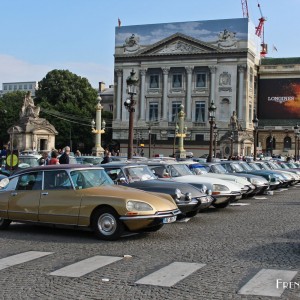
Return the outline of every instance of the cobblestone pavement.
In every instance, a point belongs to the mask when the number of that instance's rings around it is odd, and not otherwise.
[[[238,294],[239,290],[263,269],[274,270],[294,271],[293,283],[300,284],[300,232],[299,228],[300,202],[300,185],[287,191],[277,192],[272,196],[267,196],[240,200],[241,206],[230,206],[224,209],[210,209],[187,222],[178,222],[164,226],[160,231],[153,233],[127,236],[116,242],[98,241],[91,232],[45,227],[13,223],[8,230],[0,232],[0,280],[1,286],[0,299],[106,299],[205,299],[277,299],[300,300],[300,287],[294,286],[286,288],[279,297]],[[175,262],[202,264],[197,270],[170,286],[139,284],[137,281]],[[49,273],[96,256],[116,257],[116,260],[79,277],[57,276]],[[2,260],[30,251],[47,252],[35,259],[14,265],[15,257],[10,262]],[[260,277],[260,285],[264,287],[269,284]],[[276,285],[272,288],[276,292]]]

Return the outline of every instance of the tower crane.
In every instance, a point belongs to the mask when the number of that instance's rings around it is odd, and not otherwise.
[[[256,28],[256,35],[262,39],[261,47],[261,51],[260,53],[261,57],[265,57],[265,56],[267,53],[267,44],[265,44],[264,39],[264,23],[266,20],[267,19],[263,16],[261,8],[259,3],[258,2],[258,6],[260,13],[261,17],[259,19],[259,23],[257,27]]]
[[[243,13],[243,17],[245,18],[249,18],[248,7],[247,0],[241,0],[242,7]]]

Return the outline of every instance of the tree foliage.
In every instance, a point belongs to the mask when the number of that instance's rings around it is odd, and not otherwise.
[[[1,146],[2,146],[8,143],[10,137],[7,131],[10,127],[17,123],[19,119],[19,116],[26,92],[17,91],[15,92],[7,93],[3,95],[0,99],[0,140]]]
[[[95,107],[97,103],[97,92],[90,84],[87,79],[76,75],[67,70],[51,70],[38,84],[39,88],[36,92],[35,104],[40,105],[41,109],[40,117],[44,117],[55,127],[58,132],[56,139],[56,147],[61,148],[70,144],[72,139],[73,151],[78,148],[82,151],[90,152],[94,144],[94,137],[91,131],[91,120],[95,118]]]

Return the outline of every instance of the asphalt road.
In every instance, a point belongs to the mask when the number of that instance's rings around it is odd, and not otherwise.
[[[91,232],[14,223],[5,231],[0,231],[0,280],[1,286],[0,299],[122,299],[246,299],[300,299],[300,185],[285,191],[277,192],[272,196],[261,196],[256,199],[244,199],[224,209],[209,209],[206,213],[201,213],[187,222],[178,222],[166,225],[160,231],[153,233],[127,236],[115,242],[98,241]]]

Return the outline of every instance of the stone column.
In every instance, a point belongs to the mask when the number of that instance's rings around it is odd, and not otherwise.
[[[162,69],[163,73],[163,100],[162,98],[163,104],[163,110],[162,115],[163,121],[167,121],[168,103],[168,96],[167,98],[168,92],[168,80],[169,68],[164,68]]]
[[[145,78],[147,69],[141,69],[140,72],[141,80],[140,97],[140,120],[145,120],[145,115],[146,111],[145,106]]]
[[[193,67],[189,67],[191,66],[187,67],[186,66],[187,80],[186,97],[186,105],[185,103],[186,111],[186,117],[187,121],[190,121],[192,117],[191,115],[192,99],[191,101],[192,83],[192,77]]]
[[[116,71],[117,77],[117,87],[116,104],[116,119],[118,122],[121,118],[122,100],[121,94],[122,82],[122,73],[123,73],[121,69],[117,69]]]
[[[210,71],[211,75],[210,93],[210,102],[212,102],[213,101],[216,105],[216,101],[217,102],[215,98],[216,82],[216,73],[217,67],[215,66],[209,66]]]
[[[239,121],[244,120],[245,120],[246,114],[244,117],[243,114],[243,106],[244,100],[243,102],[244,88],[244,73],[246,66],[244,65],[240,65],[238,66],[239,78],[239,85],[238,90],[239,88],[238,97],[238,115],[237,113],[238,119]]]

